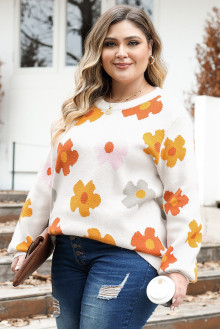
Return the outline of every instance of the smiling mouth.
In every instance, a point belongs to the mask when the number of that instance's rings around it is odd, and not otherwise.
[[[132,64],[130,63],[114,63],[115,66],[120,69],[126,69]]]

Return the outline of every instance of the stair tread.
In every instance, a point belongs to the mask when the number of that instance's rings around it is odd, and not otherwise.
[[[12,262],[12,259],[13,255],[6,254],[8,255],[2,255],[0,258],[0,265],[4,265]],[[46,260],[51,260],[52,258],[52,254],[51,256]]]
[[[219,313],[219,317],[220,315],[220,294],[218,293],[217,292],[214,299],[210,299],[210,295],[206,294],[195,296],[191,302],[183,302],[183,303],[180,307],[175,309],[174,311],[170,311],[170,309],[166,307],[159,305],[156,309],[152,315],[149,320],[149,322],[163,321],[168,320],[172,320],[180,318],[194,317],[209,314],[214,314]]]
[[[9,234],[13,234],[16,226],[16,224],[12,222],[13,223],[6,225],[2,225],[5,223],[1,223],[0,228],[0,234],[5,234],[5,233]]]
[[[25,202],[19,202],[9,201],[11,202],[7,201],[5,202],[0,202],[0,208],[12,208],[23,207],[24,203]]]
[[[26,194],[29,192],[26,190],[0,190],[0,195],[3,195],[13,194],[15,195],[20,194],[24,195],[22,194]]]
[[[28,320],[29,324],[21,326],[19,324],[19,329],[57,329],[56,324],[55,317],[54,319],[51,315],[50,317],[40,318],[38,320],[37,316],[36,318],[29,318]],[[14,329],[14,325],[10,324],[10,321],[5,320],[1,322],[0,323],[0,329],[12,328],[13,327]],[[24,321],[22,322],[22,321],[20,322],[25,323]]]
[[[206,316],[218,315],[220,318],[220,295],[214,299],[210,299],[209,295],[202,295],[194,299],[198,301],[189,302],[185,302],[178,308],[173,311],[166,307],[158,306],[151,317],[146,325],[153,325],[153,323],[171,321],[169,322],[180,320],[184,318],[185,321],[190,318],[198,318]],[[52,316],[43,318],[35,316],[35,318],[28,318],[29,323],[28,325],[20,326],[19,329],[56,329],[55,319]],[[5,320],[5,321],[0,322],[0,329],[4,329],[5,327],[9,328],[13,326]]]
[[[19,298],[20,299],[30,297],[34,295],[39,296],[47,294],[50,294],[52,290],[51,287],[51,283],[46,283],[41,285],[35,286],[22,284],[16,288],[11,285],[5,285],[0,286],[0,301]]]

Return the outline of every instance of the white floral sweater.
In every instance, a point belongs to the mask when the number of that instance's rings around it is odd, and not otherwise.
[[[61,135],[59,140],[49,153],[26,200],[8,250],[10,252],[25,252],[34,238],[42,232],[49,222],[49,234],[54,235],[75,235],[92,239],[136,251],[158,270],[159,274],[174,272],[180,272],[191,281],[196,281],[196,259],[202,240],[202,229],[198,196],[197,177],[194,150],[193,125],[190,116],[178,101],[159,88],[146,95],[124,103],[112,104],[112,114],[106,114],[109,104],[102,99],[87,114],[75,120],[70,130],[65,134]]]

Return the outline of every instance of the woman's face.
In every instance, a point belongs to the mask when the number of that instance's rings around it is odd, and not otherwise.
[[[140,77],[144,77],[144,73],[147,67],[150,55],[152,54],[152,42],[148,43],[145,34],[133,23],[127,20],[111,25],[104,41],[103,48],[101,56],[103,68],[113,80],[123,83],[128,83],[136,80],[140,78]]]

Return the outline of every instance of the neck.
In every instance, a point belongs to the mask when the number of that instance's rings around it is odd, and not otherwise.
[[[117,100],[121,100],[127,97],[140,90],[141,89],[143,89],[143,93],[146,93],[146,91],[149,87],[150,86],[143,77],[142,79],[139,79],[132,82],[126,83],[116,82],[118,81],[112,81],[112,85],[111,98],[112,101]],[[141,94],[137,95],[140,96]]]

